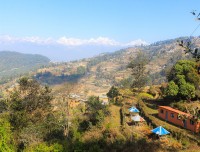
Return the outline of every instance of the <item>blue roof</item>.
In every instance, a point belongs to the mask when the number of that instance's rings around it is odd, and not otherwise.
[[[166,130],[166,129],[161,126],[158,127],[152,130],[151,131],[156,134],[161,135],[165,135],[170,133],[170,132]]]
[[[130,110],[128,111],[138,113],[139,111],[136,107],[132,107],[128,109]]]

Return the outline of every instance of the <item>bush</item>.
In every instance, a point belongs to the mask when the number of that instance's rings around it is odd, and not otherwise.
[[[185,111],[186,110],[184,104],[182,104],[186,101],[178,101],[180,102],[175,102],[170,104],[170,106],[178,109],[181,111]]]
[[[63,146],[57,143],[51,144],[53,145],[48,145],[45,143],[38,143],[40,144],[32,145],[24,150],[24,152],[63,152]]]
[[[138,96],[139,99],[153,99],[153,96],[151,94],[145,93],[139,93]]]
[[[2,152],[6,151],[4,152],[10,152],[14,151],[14,145],[12,140],[11,127],[9,122],[1,115],[0,122],[0,151]]]

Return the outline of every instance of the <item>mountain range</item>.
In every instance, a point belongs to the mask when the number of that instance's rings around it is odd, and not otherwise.
[[[89,39],[84,39],[72,38],[62,37],[57,39],[49,38],[44,39],[37,37],[28,37],[20,38],[8,36],[0,36],[0,50],[7,50],[16,51],[21,53],[36,54],[40,54],[48,57],[51,61],[56,62],[78,60],[83,58],[87,58],[95,56],[101,53],[108,52],[113,52],[115,51],[123,48],[136,46],[141,45],[147,45],[148,43],[140,39],[126,43],[121,43],[117,41],[104,37],[93,38]]]

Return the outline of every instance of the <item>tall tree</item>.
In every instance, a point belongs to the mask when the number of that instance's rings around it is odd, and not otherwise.
[[[101,101],[100,102],[99,97],[94,96],[90,96],[87,102],[87,109],[90,122],[94,125],[101,125],[101,124],[103,121],[106,115],[109,115],[110,113],[107,105],[103,105]]]
[[[146,66],[148,62],[148,58],[146,54],[144,52],[140,51],[139,51],[134,59],[128,64],[128,68],[130,68],[134,79],[133,82],[132,87],[140,88],[144,86],[145,85],[147,81],[146,69],[145,65]]]
[[[22,149],[31,144],[34,144],[44,140],[49,140],[51,137],[52,131],[53,133],[56,127],[57,130],[57,120],[54,116],[51,102],[53,98],[50,87],[45,86],[41,86],[38,82],[34,80],[29,78],[23,77],[18,81],[19,85],[10,92],[9,104],[8,108],[10,117],[10,123],[14,132],[15,140],[16,138],[17,143]]]
[[[62,93],[62,97],[59,97],[57,105],[56,105],[59,109],[60,119],[61,125],[63,129],[63,135],[66,137],[68,137],[69,129],[70,126],[69,125],[71,120],[70,117],[71,117],[70,114],[70,101],[71,103],[70,94],[76,89],[74,88],[78,88],[79,87],[75,85],[77,84],[71,83],[65,83],[64,86],[64,90],[63,90],[64,92]]]

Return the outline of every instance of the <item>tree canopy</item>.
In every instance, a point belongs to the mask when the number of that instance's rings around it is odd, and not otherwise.
[[[197,63],[193,61],[187,60],[179,60],[173,67],[169,73],[167,77],[167,78],[169,82],[168,86],[165,91],[166,96],[169,97],[173,97],[185,99],[190,99],[195,97],[195,94],[197,90],[199,90],[200,81],[200,77],[198,74],[197,67]]]
[[[132,85],[132,87],[140,88],[144,86],[145,85],[147,81],[147,77],[145,71],[146,67],[144,66],[146,66],[148,62],[148,58],[147,58],[146,54],[142,53],[144,52],[139,51],[137,54],[136,58],[131,61],[128,65],[128,68],[130,68],[132,73],[132,75],[134,79]]]
[[[112,86],[107,94],[108,97],[113,99],[114,98],[118,96],[119,94],[119,92],[117,88],[113,86]]]
[[[53,98],[50,88],[46,86],[42,86],[35,80],[26,77],[23,77],[18,81],[18,85],[9,93],[9,97],[7,100],[7,105],[8,121],[11,126],[13,134],[17,147],[21,150],[25,150],[26,148],[39,142],[44,142],[52,140],[54,137],[55,132],[59,131],[59,123],[54,115],[52,110],[53,110],[51,102]]]

